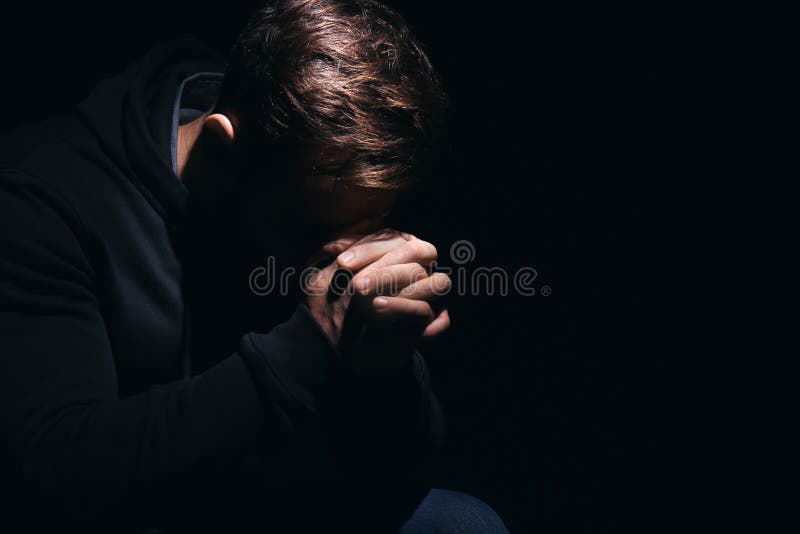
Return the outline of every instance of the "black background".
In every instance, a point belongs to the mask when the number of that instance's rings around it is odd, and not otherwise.
[[[477,256],[465,268],[500,267],[511,273],[528,266],[536,269],[535,296],[506,295],[453,296],[450,303],[452,330],[424,351],[432,366],[434,385],[449,415],[449,436],[436,485],[472,493],[494,506],[512,531],[614,531],[632,521],[647,532],[666,526],[673,511],[675,454],[667,434],[669,408],[678,402],[665,377],[668,362],[663,337],[651,335],[664,289],[666,253],[660,250],[658,215],[670,206],[674,154],[680,150],[687,92],[700,89],[698,74],[705,68],[687,28],[664,9],[558,8],[500,2],[479,7],[457,1],[390,2],[405,15],[439,70],[456,109],[446,159],[423,193],[397,210],[395,224],[437,244],[445,267],[449,264],[449,247],[459,239],[472,242]],[[109,2],[88,10],[73,3],[16,5],[3,19],[3,129],[62,111],[82,99],[99,79],[113,75],[155,43],[172,37],[195,36],[224,51],[258,2],[224,3],[209,8],[198,2]]]

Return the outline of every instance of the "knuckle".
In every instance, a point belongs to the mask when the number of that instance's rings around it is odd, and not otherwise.
[[[426,270],[423,266],[418,263],[414,263],[412,266],[412,278],[416,281],[425,278],[428,274]]]
[[[405,245],[406,249],[415,257],[425,257],[426,248],[425,247],[425,243],[419,240],[414,240],[410,241],[407,241]]]
[[[439,286],[445,286],[449,288],[452,284],[451,277],[444,273],[438,272],[433,274],[431,278],[433,278],[432,282]]]
[[[435,246],[429,242],[418,239],[408,241],[406,245],[414,256],[421,259],[430,260],[436,260],[438,256],[438,252]]]
[[[432,243],[423,241],[425,252],[425,257],[434,260],[438,258],[438,252],[436,248]]]
[[[444,296],[451,290],[452,282],[449,276],[439,273],[435,273],[429,280],[429,291],[435,296]]]
[[[401,234],[398,230],[391,228],[386,227],[378,231],[374,234],[377,238],[393,237],[397,236]]]
[[[414,297],[414,296],[418,290],[418,288],[414,287],[416,286],[412,284],[404,288],[400,291],[399,295],[403,297],[410,298]]]

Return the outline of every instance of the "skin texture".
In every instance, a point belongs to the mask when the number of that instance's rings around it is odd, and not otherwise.
[[[449,290],[451,281],[444,273],[429,274],[429,269],[437,258],[437,250],[433,245],[410,234],[385,228],[383,220],[397,199],[394,191],[344,185],[327,176],[306,176],[300,183],[290,210],[292,220],[277,221],[279,227],[313,227],[317,251],[308,257],[306,265],[324,265],[306,284],[306,301],[315,319],[356,370],[379,373],[406,365],[419,341],[442,334],[450,325],[449,313],[436,307],[437,300]],[[178,128],[178,174],[181,181],[194,183],[213,181],[233,167],[228,158],[237,135],[236,117],[213,112]],[[342,270],[352,276],[346,289],[332,298],[329,289],[334,278]],[[295,248],[302,248],[310,234],[294,237],[286,231],[284,237]],[[257,204],[262,198],[254,193],[249,200]]]

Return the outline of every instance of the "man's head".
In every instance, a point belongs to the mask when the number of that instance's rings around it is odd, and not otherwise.
[[[233,45],[218,102],[206,128],[220,145],[228,145],[225,153],[236,159],[237,175],[257,190],[281,192],[281,202],[307,223],[333,229],[388,211],[395,193],[425,176],[443,126],[447,100],[432,65],[402,18],[389,8],[373,0],[278,0],[255,12]],[[286,195],[295,195],[291,202]]]

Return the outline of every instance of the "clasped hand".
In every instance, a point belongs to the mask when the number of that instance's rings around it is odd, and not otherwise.
[[[326,244],[318,255],[335,261],[313,273],[306,282],[306,301],[313,316],[352,368],[359,372],[381,372],[400,368],[408,364],[419,341],[440,335],[451,325],[447,310],[439,307],[439,299],[448,292],[451,286],[450,278],[442,272],[430,272],[437,259],[437,250],[433,245],[410,234],[390,229],[383,229],[367,235],[341,237]]]

